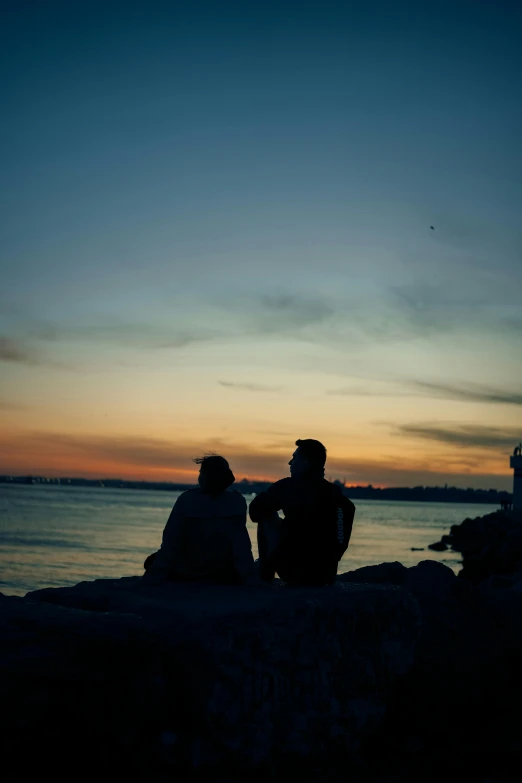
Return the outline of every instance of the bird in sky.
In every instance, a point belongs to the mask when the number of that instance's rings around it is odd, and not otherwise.
[[[435,227],[433,225],[429,227],[431,228],[429,229],[434,230]]]

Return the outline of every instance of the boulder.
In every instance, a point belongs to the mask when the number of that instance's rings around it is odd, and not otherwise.
[[[446,599],[451,595],[456,583],[457,579],[452,569],[445,565],[437,561],[431,560],[425,560],[420,562],[415,566],[406,569],[406,573],[401,585],[419,599],[428,598],[434,598],[442,601]]]
[[[434,772],[434,779],[439,779],[449,769],[461,764],[464,779],[481,779],[480,775],[487,767],[495,780],[512,780],[501,773],[494,759],[504,759],[508,768],[518,767],[522,758],[522,741],[520,733],[520,705],[522,701],[522,677],[519,663],[522,652],[522,597],[511,591],[486,589],[456,577],[451,570],[439,563],[427,562],[409,569],[403,584],[418,600],[422,616],[422,630],[414,665],[402,680],[377,735],[370,739],[372,756],[391,760],[399,753],[408,755],[414,745],[424,748],[422,758]]]
[[[339,582],[363,583],[368,584],[390,584],[398,586],[402,585],[408,570],[404,565],[397,561],[383,563],[376,565],[362,567],[349,572],[338,575],[337,580]]]
[[[397,564],[386,564],[358,569],[338,577],[344,582],[380,583],[386,575],[412,594],[420,606],[422,619],[420,639],[416,649],[415,662],[403,679],[389,704],[386,716],[377,733],[367,740],[367,756],[391,762],[396,755],[413,753],[412,748],[422,748],[423,757],[448,760],[453,765],[456,758],[481,758],[481,754],[521,754],[519,705],[522,701],[522,679],[518,662],[522,653],[522,593],[486,589],[485,585],[477,586],[464,579],[457,578],[451,569],[436,561],[427,560],[403,571]]]
[[[299,759],[354,752],[381,723],[393,688],[412,665],[420,628],[419,607],[413,596],[395,585],[339,583],[330,588],[291,588],[278,584],[265,588],[243,588],[194,584],[173,584],[163,587],[142,587],[137,578],[84,582],[73,588],[45,589],[28,594],[25,598],[1,597],[1,673],[3,690],[2,731],[4,739],[23,766],[27,747],[40,766],[61,761],[57,748],[68,747],[78,758],[93,762],[96,769],[116,759],[121,772],[144,774],[166,769],[184,775],[187,769],[236,765],[245,770],[258,768],[276,756]]]
[[[449,535],[444,535],[440,541],[430,545],[430,549],[442,551],[449,546],[454,550],[462,554],[463,567],[458,576],[475,584],[479,584],[496,576],[504,576],[513,574],[522,568],[522,519],[514,512],[498,511],[473,519],[467,518],[461,524],[452,526]],[[508,584],[507,580],[499,580],[496,585]]]

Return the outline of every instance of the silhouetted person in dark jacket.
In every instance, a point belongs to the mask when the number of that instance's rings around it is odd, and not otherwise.
[[[161,548],[157,553],[148,557],[144,565],[146,571],[142,579],[142,584],[157,585],[169,580],[188,581],[207,581],[230,584],[257,584],[259,579],[252,555],[250,538],[246,528],[246,501],[240,493],[229,488],[236,481],[227,461],[221,456],[214,455],[195,459],[196,463],[200,464],[199,487],[182,493],[176,501],[164,530]]]
[[[249,510],[252,521],[258,523],[259,566],[261,579],[271,582],[276,571],[282,580],[295,585],[319,585],[334,584],[337,572],[337,565],[349,544],[355,511],[355,506],[343,493],[339,486],[324,479],[324,467],[326,460],[326,449],[318,440],[296,440],[296,449],[289,463],[291,477],[283,479],[271,485],[267,491],[257,495],[251,503]],[[284,512],[284,519],[279,518],[278,511]]]

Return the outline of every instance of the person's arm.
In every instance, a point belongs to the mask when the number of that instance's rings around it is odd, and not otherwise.
[[[230,493],[229,498],[229,511],[230,515],[227,521],[227,528],[231,537],[233,564],[243,584],[253,584],[257,583],[256,570],[253,558],[250,538],[246,527],[247,519],[247,505],[244,496],[235,491]]]
[[[248,585],[255,585],[259,583],[260,579],[256,569],[252,553],[252,547],[250,538],[246,526],[246,503],[244,515],[235,517],[232,523],[233,529],[233,534],[232,549],[234,566],[240,577],[242,583]]]
[[[167,580],[169,571],[171,570],[175,563],[180,551],[183,537],[184,527],[184,516],[182,510],[183,503],[181,495],[175,503],[163,532],[162,543],[160,548],[152,564],[142,577],[142,583],[149,585],[157,585],[161,584]]]
[[[268,516],[281,510],[283,503],[283,485],[286,480],[284,479],[273,484],[264,492],[258,494],[250,503],[249,510],[251,520],[256,523]]]
[[[338,502],[338,542],[339,546],[338,553],[338,560],[340,560],[348,547],[352,531],[354,518],[356,507],[343,493]]]

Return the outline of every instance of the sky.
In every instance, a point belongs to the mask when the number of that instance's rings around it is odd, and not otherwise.
[[[297,438],[318,438],[328,447],[327,477],[376,486],[441,485],[511,489],[510,453],[522,437],[522,6],[517,2],[368,0],[364,2],[124,2],[7,1],[2,4],[0,166],[2,181],[0,280],[0,473],[191,481],[198,471],[190,458],[212,451],[226,455],[237,478],[283,478]]]

